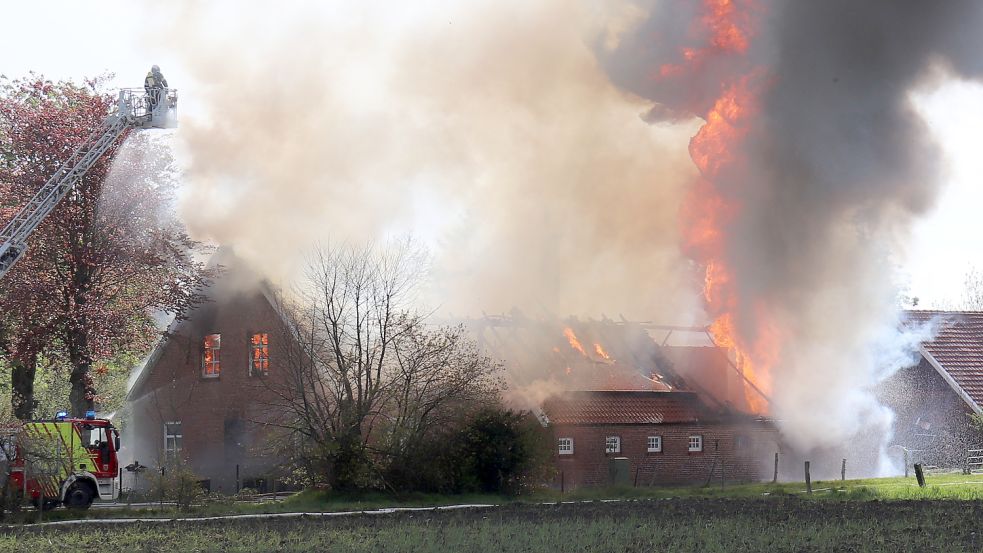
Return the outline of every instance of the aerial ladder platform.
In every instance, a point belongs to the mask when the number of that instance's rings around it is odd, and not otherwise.
[[[38,191],[0,231],[0,280],[8,272],[26,251],[29,237],[54,210],[82,178],[122,135],[127,129],[168,128],[176,127],[177,89],[162,89],[149,93],[142,89],[121,89],[119,94],[116,107],[57,170]]]

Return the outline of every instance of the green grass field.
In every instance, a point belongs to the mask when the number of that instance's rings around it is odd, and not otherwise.
[[[225,521],[206,521],[88,525],[69,527],[24,527],[0,533],[0,551],[239,551],[472,552],[615,551],[619,552],[830,551],[876,552],[979,551],[983,543],[977,530],[983,507],[979,502],[951,501],[814,501],[797,497],[784,496],[772,498],[691,498],[541,505],[513,504],[501,507],[455,511],[420,511],[378,515]]]
[[[310,491],[273,505],[209,504],[186,514],[170,510],[139,510],[90,511],[86,516],[164,518],[242,513],[328,512],[372,510],[389,507],[425,507],[464,503],[491,504],[495,507],[460,510],[437,510],[337,516],[266,517],[243,520],[205,520],[121,523],[90,523],[67,526],[12,525],[0,532],[0,551],[87,551],[103,549],[134,551],[405,551],[409,552],[500,551],[544,552],[571,549],[579,551],[892,551],[983,551],[983,475],[929,475],[927,487],[919,488],[912,477],[813,483],[814,494],[806,494],[804,483],[755,484],[678,488],[638,488],[579,491],[562,495],[549,491],[519,498],[492,496],[342,496]],[[60,510],[46,515],[46,520],[70,518],[71,513]]]
[[[814,481],[812,494],[807,494],[804,482],[740,484],[664,488],[660,487],[581,489],[562,494],[555,490],[544,490],[518,497],[508,497],[496,495],[440,495],[412,494],[401,496],[378,494],[351,495],[312,491],[304,492],[277,503],[238,503],[230,501],[210,501],[185,512],[169,506],[132,509],[94,509],[78,513],[60,509],[44,514],[45,522],[86,518],[164,518],[269,513],[362,511],[396,507],[432,507],[457,504],[493,504],[534,503],[620,499],[716,498],[768,498],[792,496],[818,500],[861,500],[920,499],[983,500],[983,475],[953,474],[927,476],[927,487],[919,488],[914,478],[890,478],[836,481]],[[28,512],[11,518],[7,522],[36,522],[36,513]]]

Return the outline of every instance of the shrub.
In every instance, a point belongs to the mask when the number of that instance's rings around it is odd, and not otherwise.
[[[184,463],[176,463],[165,467],[163,471],[154,479],[154,483],[148,495],[155,500],[164,500],[176,502],[178,509],[186,511],[204,498],[205,492],[201,485],[201,478]]]

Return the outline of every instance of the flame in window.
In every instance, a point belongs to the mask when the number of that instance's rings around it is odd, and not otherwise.
[[[267,333],[258,333],[251,336],[250,345],[251,354],[250,357],[250,373],[253,375],[264,375],[268,374],[269,368],[269,351],[268,347],[269,341]]]
[[[219,376],[221,367],[220,362],[221,334],[211,334],[204,337],[203,370],[204,375],[209,376]]]

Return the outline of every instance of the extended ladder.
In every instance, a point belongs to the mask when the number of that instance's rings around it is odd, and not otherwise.
[[[172,89],[160,90],[155,103],[141,89],[122,89],[119,94],[116,110],[105,118],[98,129],[92,132],[82,144],[55,172],[31,199],[0,231],[0,279],[4,276],[26,251],[28,238],[95,164],[104,153],[130,128],[164,128],[176,125],[177,91]]]

